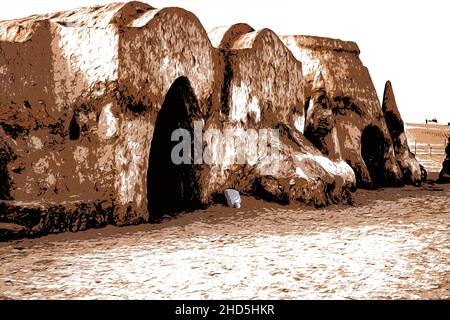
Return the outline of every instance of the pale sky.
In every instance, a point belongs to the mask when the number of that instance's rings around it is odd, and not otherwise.
[[[361,52],[360,59],[368,67],[381,101],[385,80],[391,80],[398,105],[405,122],[424,122],[425,118],[437,117],[440,123],[450,122],[450,99],[446,98],[450,72],[450,2],[446,0],[374,0],[370,1],[352,0],[277,0],[233,0],[141,0],[155,7],[175,6],[182,7],[196,14],[208,32],[216,26],[228,25],[239,22],[245,22],[257,29],[267,27],[279,34],[298,34],[322,36],[354,41],[359,45]],[[77,1],[39,0],[31,1],[19,0],[11,1],[0,1],[0,20],[23,17],[32,14],[64,10],[82,6],[112,2],[107,0],[81,0]]]

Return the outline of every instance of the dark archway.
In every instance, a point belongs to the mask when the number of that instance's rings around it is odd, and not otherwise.
[[[72,140],[78,140],[80,137],[80,127],[77,121],[75,114],[74,114],[69,125],[69,139]]]
[[[174,164],[171,158],[171,154],[173,147],[180,143],[179,141],[170,141],[173,131],[180,128],[188,130],[193,139],[193,116],[198,110],[198,102],[193,91],[188,79],[184,77],[179,77],[172,85],[167,93],[163,104],[157,116],[150,150],[147,177],[147,187],[148,207],[150,215],[150,219],[153,221],[157,220],[166,214],[174,214],[183,211],[189,211],[199,206],[199,188],[195,165],[193,163],[193,146],[190,153],[191,164]]]
[[[11,200],[12,198],[10,192],[12,182],[7,167],[10,162],[16,158],[11,149],[6,143],[3,139],[0,142],[0,200]],[[12,169],[19,174],[23,168],[23,167],[19,167],[15,169]]]
[[[383,134],[379,128],[375,126],[367,126],[364,130],[361,137],[361,155],[366,165],[370,175],[372,181],[373,187],[381,186],[385,184],[385,152],[387,144]]]
[[[10,194],[10,180],[7,169],[7,160],[2,158],[2,150],[0,150],[0,200],[7,200],[11,199]]]

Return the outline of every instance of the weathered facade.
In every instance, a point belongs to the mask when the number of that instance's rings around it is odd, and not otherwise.
[[[279,147],[280,167],[275,174],[268,176],[242,178],[241,173],[233,176],[238,179],[240,184],[250,186],[255,179],[260,193],[267,193],[270,198],[286,202],[294,200],[320,205],[338,202],[349,199],[348,191],[355,185],[355,177],[351,168],[344,161],[333,161],[321,154],[303,135],[304,111],[304,82],[301,64],[286,47],[275,33],[268,29],[256,31],[247,24],[238,24],[232,26],[215,29],[210,32],[213,44],[219,48],[220,56],[225,68],[224,72],[225,76],[222,94],[222,105],[227,116],[226,127],[230,129],[243,128],[276,128],[280,130],[280,143]],[[259,163],[264,161],[259,159]]]
[[[4,199],[13,200],[4,204],[8,220],[34,228],[33,232],[46,232],[79,229],[107,223],[130,224],[149,220],[147,200],[147,172],[150,145],[157,114],[163,103],[165,94],[178,77],[186,77],[189,81],[182,90],[191,90],[198,102],[196,113],[200,117],[199,110],[209,110],[216,80],[215,54],[203,27],[193,14],[177,8],[154,9],[143,3],[132,2],[124,4],[114,4],[1,23],[1,67],[3,71],[1,81],[2,137],[10,160],[5,165],[9,184]],[[40,221],[27,222],[28,215],[18,218],[14,211],[24,209],[46,212]],[[94,222],[91,209],[79,211],[78,206],[90,203],[101,208]],[[61,216],[59,207],[75,208],[74,218]]]
[[[320,38],[279,37],[268,29],[256,31],[245,23],[215,30],[208,35],[199,21],[191,12],[178,8],[155,9],[147,4],[133,1],[0,22],[0,226],[5,237],[30,236],[54,232],[82,230],[107,224],[123,225],[147,222],[164,214],[208,205],[227,188],[235,188],[242,192],[280,202],[301,201],[319,206],[348,200],[357,180],[362,185],[373,185],[372,167],[382,172],[381,184],[417,181],[415,162],[401,134],[387,126],[367,69],[359,62],[357,45]],[[171,160],[171,151],[176,144],[171,138],[175,129],[182,128],[194,138],[199,125],[201,132],[218,133],[203,137],[202,149],[206,146],[213,158],[176,166]],[[375,128],[375,138],[380,135],[382,159],[373,165],[363,153],[364,133],[367,128]],[[267,129],[278,129],[280,143],[271,146],[272,153],[259,153],[257,133]],[[235,138],[228,140],[225,132],[235,132]],[[276,171],[264,170],[276,161]],[[239,149],[243,143],[245,151],[243,159]],[[393,110],[392,104],[387,103],[385,110]],[[401,120],[395,105],[396,120]]]
[[[407,153],[404,147],[394,148],[393,140],[402,139],[395,133],[393,138],[384,119],[384,115],[368,70],[362,63],[359,57],[360,51],[356,43],[332,39],[307,36],[281,36],[282,40],[298,60],[302,62],[303,74],[305,81],[305,110],[306,116],[305,135],[320,149],[332,157],[344,159],[354,169],[359,186],[400,185],[406,182],[420,183],[420,169],[417,161],[412,155]],[[401,119],[396,107],[395,117]],[[397,144],[405,144],[403,140]],[[402,123],[397,126],[402,127]]]

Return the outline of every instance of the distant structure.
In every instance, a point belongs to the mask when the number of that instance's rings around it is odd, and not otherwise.
[[[434,118],[430,120],[426,119],[426,124],[430,123],[434,123],[437,124],[438,122],[436,118]]]
[[[166,214],[198,208],[209,204],[227,188],[281,203],[296,201],[322,206],[332,203],[352,201],[350,192],[355,186],[372,187],[420,183],[420,167],[404,140],[403,127],[390,84],[386,90],[382,109],[367,69],[359,60],[359,49],[355,43],[325,38],[298,36],[279,37],[269,29],[256,30],[245,24],[215,29],[208,35],[195,15],[181,8],[155,9],[146,3],[134,2],[112,4],[0,22],[0,237],[10,238],[66,231],[76,231],[108,224],[125,225],[147,222]],[[273,163],[274,158],[253,153],[256,160],[237,165],[231,160],[237,156],[238,142],[224,144],[222,163],[174,165],[169,157],[175,143],[171,139],[172,130],[180,127],[195,136],[195,123],[201,123],[204,130],[228,131],[278,129],[281,139],[275,150],[279,156],[279,168],[271,174],[259,174],[261,167]],[[222,149],[223,139],[208,144],[211,150]]]

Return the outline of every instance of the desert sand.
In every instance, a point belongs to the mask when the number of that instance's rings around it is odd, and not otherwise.
[[[450,185],[427,183],[422,186],[375,190],[358,190],[354,195],[353,206],[336,205],[321,209],[300,205],[283,206],[244,197],[241,209],[233,209],[218,205],[199,211],[184,214],[161,223],[118,228],[114,227],[48,236],[31,240],[23,240],[0,244],[0,285],[1,299],[80,299],[316,299],[450,299],[450,211],[448,204]]]

